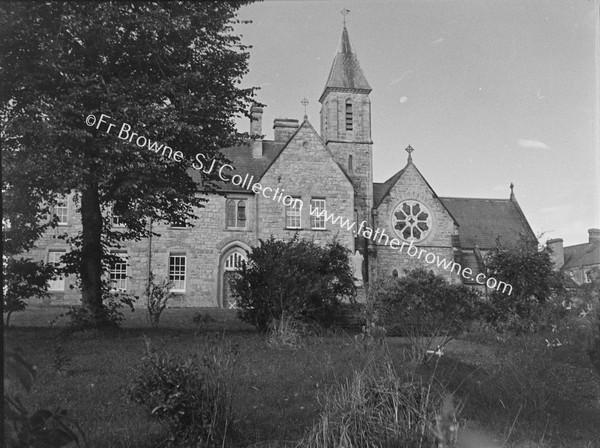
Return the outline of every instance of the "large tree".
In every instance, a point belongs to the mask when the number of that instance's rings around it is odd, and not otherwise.
[[[53,198],[74,191],[82,221],[82,232],[70,242],[73,248],[66,260],[67,271],[76,273],[80,280],[83,304],[100,326],[103,322],[102,273],[106,268],[107,248],[125,240],[148,236],[150,220],[179,221],[193,217],[192,207],[200,207],[206,199],[197,194],[197,185],[187,172],[197,153],[221,160],[218,149],[234,144],[243,136],[235,131],[234,117],[246,114],[255,90],[239,87],[241,77],[247,72],[248,52],[233,28],[238,8],[247,2],[172,2],[43,2],[3,3],[0,7],[0,34],[3,43],[0,50],[0,88],[2,104],[3,159],[9,162],[3,168],[3,197],[17,209],[13,216],[29,216],[29,238],[36,237]],[[151,151],[133,132],[145,137],[148,142],[157,142],[182,153],[184,157],[168,157],[169,151]],[[107,210],[113,210],[127,226],[124,232],[111,231]],[[215,179],[199,171],[203,178],[203,190],[209,191]]]

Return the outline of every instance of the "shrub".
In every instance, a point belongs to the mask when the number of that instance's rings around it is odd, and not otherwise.
[[[169,299],[174,295],[171,292],[173,285],[167,277],[160,283],[154,283],[154,274],[150,272],[148,283],[144,294],[146,298],[147,312],[147,317],[152,327],[158,327],[161,314],[166,307]]]
[[[418,267],[418,269],[407,271],[405,276],[395,279],[380,280],[368,286],[368,297],[367,310],[370,315],[367,320],[385,328],[388,336],[409,336],[414,352],[414,361],[421,361],[434,343],[441,346],[465,329],[468,323],[476,317],[481,297],[477,291],[462,285],[451,285],[442,277]]]
[[[237,301],[238,317],[263,331],[267,330],[270,323],[285,316],[297,319],[309,319],[326,325],[331,323],[342,298],[351,296],[356,292],[349,263],[349,251],[336,240],[323,247],[313,242],[298,239],[296,235],[290,242],[277,241],[272,237],[265,241],[261,240],[259,246],[253,247],[248,259],[231,282],[232,291]]]
[[[412,375],[405,379],[397,373],[389,357],[384,356],[368,363],[364,369],[355,372],[351,379],[328,390],[319,397],[322,409],[317,420],[305,435],[299,446],[310,448],[344,447],[349,448],[372,448],[420,446],[432,446],[435,440],[442,446],[455,439],[458,429],[456,410],[452,403],[452,399],[441,390],[435,390],[432,383],[424,383],[421,378]]]
[[[283,315],[280,319],[276,319],[272,320],[269,326],[267,342],[271,347],[280,348],[296,348],[302,345],[302,337],[306,332],[305,324],[290,316]]]
[[[167,424],[170,434],[167,445],[172,447],[187,446],[225,446],[228,430],[232,421],[232,406],[234,369],[237,352],[236,346],[224,348],[216,344],[211,344],[200,356],[184,357],[175,356],[167,353],[158,354],[147,339],[146,344],[146,353],[142,363],[135,373],[135,378],[130,385],[127,392],[129,399],[143,406],[152,417]]]
[[[559,297],[565,294],[562,276],[554,270],[554,264],[551,257],[551,250],[546,247],[539,246],[537,240],[521,236],[519,243],[512,247],[504,247],[499,242],[492,252],[487,255],[485,260],[486,274],[510,285],[512,290],[505,292],[497,290],[491,292],[484,314],[485,319],[495,328],[503,331],[526,332],[532,332],[537,330],[539,326],[538,318],[544,309],[543,304],[555,297]]]
[[[6,327],[9,328],[10,318],[12,313],[26,310],[26,304],[25,300],[31,297],[47,298],[49,295],[47,291],[48,283],[55,273],[55,269],[53,265],[48,263],[38,262],[23,258],[17,259],[10,256],[3,265],[4,288],[3,295],[3,312],[7,312],[6,321]]]

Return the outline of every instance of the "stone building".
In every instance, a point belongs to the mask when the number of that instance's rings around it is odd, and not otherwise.
[[[563,246],[563,240],[559,238],[548,240],[547,245],[552,251],[555,268],[565,273],[574,286],[580,286],[585,283],[590,283],[594,275],[596,276],[600,275],[600,229],[588,229],[589,238],[589,242],[570,246]]]
[[[294,119],[275,119],[273,140],[255,139],[238,147],[221,150],[236,170],[223,175],[220,187],[227,196],[211,195],[204,208],[196,211],[199,218],[193,227],[154,223],[151,228],[161,236],[129,243],[121,251],[124,261],[113,266],[109,277],[115,287],[141,296],[151,271],[158,278],[170,277],[176,297],[171,305],[227,307],[231,305],[227,279],[246,257],[252,245],[271,236],[287,240],[296,235],[324,244],[335,237],[351,250],[362,269],[354,275],[367,281],[379,276],[400,276],[406,269],[422,265],[454,282],[475,283],[482,257],[499,240],[505,244],[515,243],[521,234],[534,235],[512,191],[508,199],[440,198],[415,166],[409,145],[407,165],[384,183],[373,183],[370,88],[344,26],[340,43],[321,97],[320,132],[316,130],[306,117],[300,122]],[[80,231],[81,222],[72,199],[66,199],[64,206],[55,208],[61,225],[46,234],[37,244],[34,256],[58,263],[62,254],[69,250],[62,240],[53,238],[60,233]],[[54,303],[77,303],[80,296],[77,290],[69,288],[73,281],[69,278],[53,280],[50,289]],[[263,135],[262,108],[252,107],[251,134]],[[470,268],[471,275],[459,274],[459,269],[448,269],[444,262]],[[112,217],[113,226],[120,227],[118,217]],[[198,171],[190,170],[191,176],[198,176]]]

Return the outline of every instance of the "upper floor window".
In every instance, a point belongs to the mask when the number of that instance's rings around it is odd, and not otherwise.
[[[351,100],[347,100],[345,106],[346,121],[345,126],[346,131],[352,131],[353,129],[353,113],[352,102]]]
[[[326,228],[324,211],[326,210],[326,203],[325,199],[313,198],[310,204],[311,226],[312,229],[321,230],[327,229]]]
[[[113,227],[125,227],[125,223],[121,220],[120,216],[115,214],[112,214],[111,217],[111,223]]]
[[[170,227],[173,228],[187,228],[186,220],[184,219],[180,219],[182,220],[178,220],[171,222]]]
[[[59,267],[63,266],[60,259],[66,252],[66,250],[50,250],[48,253],[48,263],[51,263]],[[65,291],[65,281],[63,277],[61,277],[49,281],[48,285],[50,291]]]
[[[53,212],[58,218],[58,225],[68,225],[68,198],[62,198],[53,208]]]
[[[126,258],[127,256],[126,252],[114,252],[113,255],[115,255],[120,259],[113,261],[111,266],[110,273],[110,280],[111,288],[121,291],[126,291],[127,287],[127,262]]]
[[[291,229],[301,229],[301,216],[302,202],[300,198],[294,197],[293,196],[292,201],[289,205],[286,205],[285,213],[286,213],[285,220],[286,218],[286,228]]]
[[[247,215],[246,211],[247,207],[247,199],[228,199],[226,205],[226,224],[227,228],[241,229],[245,229],[247,224]]]
[[[169,279],[173,285],[172,292],[185,292],[186,276],[186,257],[185,253],[171,253],[169,256]]]

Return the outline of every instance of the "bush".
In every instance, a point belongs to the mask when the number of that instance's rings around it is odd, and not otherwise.
[[[409,336],[413,345],[415,361],[422,360],[426,352],[435,343],[442,346],[466,328],[467,324],[477,316],[480,302],[480,294],[475,290],[462,285],[451,285],[442,277],[419,268],[408,272],[404,276],[396,279],[392,278],[378,281],[368,286],[367,321],[385,327],[388,336]]]
[[[142,364],[135,373],[135,377],[127,392],[128,398],[144,407],[152,417],[167,424],[170,434],[167,445],[172,447],[187,446],[205,446],[209,447],[224,446],[232,419],[232,406],[234,369],[237,352],[236,346],[224,349],[220,345],[212,344],[201,356],[187,357],[179,357],[167,353],[159,354],[154,350],[151,343],[146,340],[146,353]]]
[[[152,327],[158,327],[161,314],[166,307],[169,299],[174,295],[171,292],[173,285],[167,277],[160,283],[154,283],[154,274],[150,271],[149,281],[144,294],[146,298],[147,312],[148,312],[147,317]]]
[[[537,331],[540,323],[539,318],[544,311],[544,304],[553,298],[558,298],[565,295],[564,284],[561,273],[555,272],[550,250],[546,247],[540,247],[537,240],[521,236],[519,243],[512,247],[505,247],[498,243],[492,252],[486,256],[485,265],[488,276],[511,285],[512,289],[506,292],[496,290],[491,292],[484,314],[485,319],[496,329],[504,331],[512,331],[516,333]]]
[[[369,363],[363,370],[356,371],[350,380],[326,391],[319,399],[322,407],[319,418],[307,432],[299,446],[310,448],[324,448],[335,447],[356,448],[432,446],[435,440],[442,446],[449,446],[444,443],[455,441],[458,432],[457,413],[450,396],[445,394],[443,390],[434,390],[433,384],[424,383],[421,378],[414,376],[403,378],[396,371],[390,359],[385,356]]]
[[[262,331],[266,331],[273,320],[288,317],[296,319],[309,319],[328,326],[332,321],[343,297],[350,297],[356,292],[349,263],[349,251],[337,241],[333,241],[323,248],[312,241],[300,240],[296,236],[289,242],[278,241],[272,237],[265,241],[261,240],[259,246],[253,247],[247,261],[238,272],[240,274],[231,280],[232,292],[236,298],[239,317]]]

